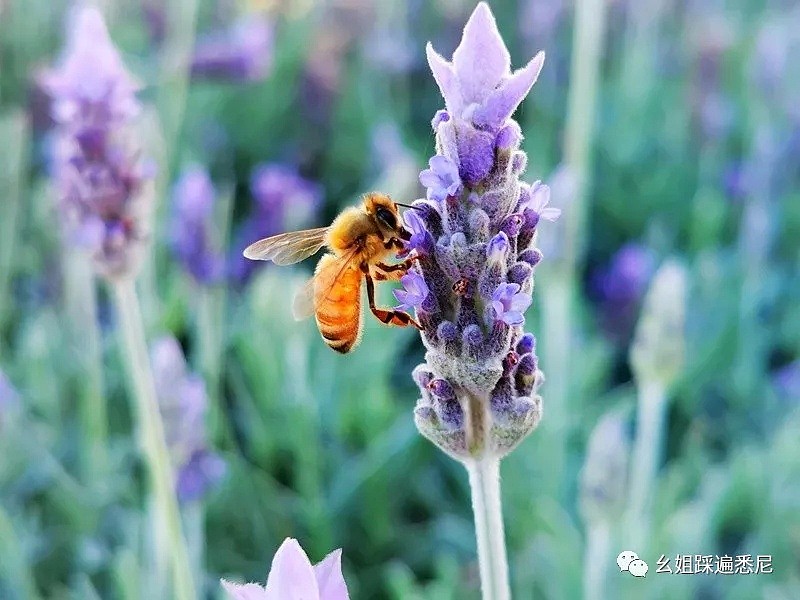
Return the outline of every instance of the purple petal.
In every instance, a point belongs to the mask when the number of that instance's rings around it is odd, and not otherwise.
[[[532,302],[532,298],[528,295],[523,293],[516,293],[512,298],[510,304],[510,311],[517,311],[521,313],[525,311],[529,307]]]
[[[457,76],[464,105],[483,102],[502,79],[510,72],[510,57],[489,6],[482,1],[476,7],[464,28],[461,42],[453,55],[453,67]]]
[[[494,130],[498,129],[514,112],[518,106],[527,95],[535,82],[544,63],[545,56],[544,52],[539,52],[526,66],[518,70],[492,92],[486,99],[482,107],[476,110],[473,119],[476,124]]]
[[[341,549],[332,552],[314,567],[315,574],[319,590],[320,600],[349,600],[347,588],[342,574],[341,563]]]
[[[220,582],[223,588],[226,592],[231,600],[264,600],[267,598],[265,589],[261,586],[255,583],[241,584],[234,583],[221,579]]]
[[[267,582],[264,600],[284,600],[298,598],[305,600],[320,600],[318,588],[313,568],[306,554],[296,540],[292,538],[287,538],[280,547],[274,556]]]
[[[508,311],[503,314],[502,320],[506,323],[511,326],[516,325],[520,325],[524,323],[524,317],[521,312],[515,311]]]
[[[429,41],[426,47],[426,52],[428,63],[442,95],[444,99],[447,110],[451,114],[457,115],[461,110],[462,106],[462,99],[458,81],[452,65],[434,50],[432,45]]]
[[[397,301],[401,303],[400,305],[394,308],[400,309],[402,307],[406,307],[410,306],[409,301],[409,293],[403,289],[396,289],[391,291],[392,292]]]
[[[540,218],[550,221],[556,221],[560,217],[561,213],[561,209],[552,207],[548,207],[543,210],[540,214]]]
[[[440,186],[440,180],[438,176],[432,169],[427,169],[420,172],[419,180],[422,185],[427,188],[434,188]]]

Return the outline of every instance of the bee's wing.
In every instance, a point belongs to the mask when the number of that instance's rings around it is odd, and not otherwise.
[[[327,227],[280,234],[257,241],[246,248],[243,253],[246,258],[254,260],[269,260],[278,265],[290,265],[301,261],[317,252],[324,244]]]
[[[292,309],[295,320],[302,320],[315,314],[316,306],[326,301],[331,291],[334,287],[342,274],[358,257],[358,249],[354,248],[346,254],[331,261],[322,268],[299,289],[294,297]],[[317,288],[321,291],[316,293]]]

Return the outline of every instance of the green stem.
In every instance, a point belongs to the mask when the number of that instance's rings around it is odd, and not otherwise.
[[[609,523],[605,521],[588,524],[587,539],[587,545],[584,568],[584,600],[602,600],[608,597],[605,593],[605,576],[611,549],[611,536]]]
[[[491,456],[486,456],[465,463],[469,476],[476,532],[478,556],[483,600],[510,600],[510,592],[500,494],[499,459]]]
[[[63,269],[65,273],[65,300],[67,313],[72,326],[72,343],[77,359],[86,375],[81,401],[79,405],[81,428],[86,440],[82,447],[81,465],[85,482],[96,481],[105,471],[107,464],[107,408],[105,400],[102,361],[101,336],[98,320],[96,290],[94,273],[87,257],[75,249],[71,249],[65,252]]]
[[[627,537],[630,547],[638,547],[649,538],[649,516],[651,493],[655,486],[656,477],[663,440],[663,429],[666,405],[666,390],[660,382],[646,381],[639,384],[639,392],[636,435],[632,455],[633,459],[631,471],[630,496],[628,510]]]
[[[171,562],[174,588],[174,599],[179,600],[194,600],[198,597],[195,592],[188,552],[183,535],[172,470],[156,394],[156,390],[150,365],[139,303],[132,278],[115,282],[112,286],[122,333],[124,350],[123,361],[127,367],[135,398],[135,411],[138,421],[140,442],[149,471],[157,516],[155,520],[165,527],[166,551],[159,554]]]

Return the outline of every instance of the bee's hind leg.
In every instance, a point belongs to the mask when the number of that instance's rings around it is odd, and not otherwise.
[[[369,306],[371,311],[377,319],[383,323],[403,327],[411,325],[421,330],[421,325],[409,314],[403,311],[391,309],[383,309],[375,307],[375,301],[374,282],[368,266],[363,264],[362,268],[366,281]],[[385,280],[390,278],[376,271],[376,278]],[[401,276],[405,271],[397,270],[390,271],[392,279],[395,273],[400,273]]]

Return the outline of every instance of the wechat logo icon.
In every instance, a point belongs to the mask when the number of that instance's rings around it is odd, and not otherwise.
[[[646,562],[640,559],[635,552],[627,550],[620,553],[617,558],[617,563],[621,572],[626,571],[635,577],[645,577],[648,570],[648,566]]]

